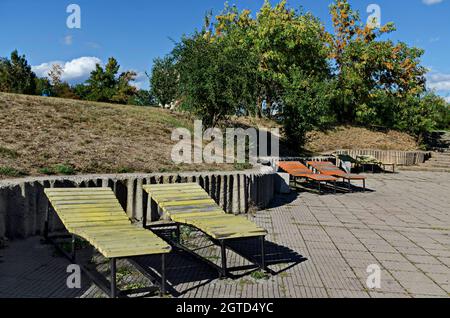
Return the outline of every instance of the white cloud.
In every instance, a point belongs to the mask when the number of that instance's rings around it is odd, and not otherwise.
[[[438,4],[443,2],[443,0],[422,0],[422,2],[426,5],[433,5]]]
[[[101,47],[101,45],[95,42],[86,42],[86,44],[89,48],[96,49],[100,49]]]
[[[68,35],[64,37],[64,44],[69,46],[72,45],[73,41],[73,37],[72,35]]]
[[[450,74],[441,73],[439,72],[431,72],[427,74],[427,85],[430,89],[438,91],[446,91],[450,92]]]
[[[63,69],[62,81],[66,81],[72,84],[82,82],[86,80],[89,76],[92,70],[94,70],[97,63],[102,65],[102,61],[96,57],[80,57],[67,62],[59,61],[53,61],[45,63],[32,67],[33,72],[40,77],[48,77],[48,74],[51,69],[52,65],[59,64]]]
[[[130,84],[138,89],[144,89],[148,90],[149,88],[149,82],[148,78],[144,72],[140,72],[134,71],[138,74],[137,75],[135,79],[133,83],[132,81]]]
[[[450,102],[450,96],[448,96],[443,98],[446,100],[449,104]]]
[[[440,37],[432,37],[434,38],[430,38],[429,41],[431,43],[435,43],[440,41]]]
[[[71,84],[75,84],[83,82],[89,78],[90,74],[95,68],[96,64],[105,65],[98,57],[80,57],[67,62],[61,61],[52,61],[40,64],[32,67],[33,72],[40,77],[48,77],[48,74],[54,64],[57,64],[61,66],[63,70],[61,80]],[[129,83],[139,89],[149,89],[149,80],[145,73],[134,70],[137,74],[134,82]],[[119,73],[123,71],[122,68]]]

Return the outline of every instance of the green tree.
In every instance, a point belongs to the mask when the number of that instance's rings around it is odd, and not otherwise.
[[[109,102],[111,101],[116,89],[116,76],[118,72],[120,67],[116,59],[110,57],[104,69],[100,64],[97,64],[95,70],[91,71],[90,77],[87,82],[89,89],[89,93],[87,96],[88,100],[104,102]]]
[[[156,104],[155,98],[149,90],[146,90],[140,89],[130,101],[129,104],[139,106],[155,106]]]
[[[26,59],[25,55],[19,56],[17,49],[11,53],[10,59],[6,58],[0,59],[0,91],[8,92],[12,93],[29,94],[35,94],[36,90],[36,75],[32,72],[31,67],[28,63]]]
[[[427,70],[420,65],[420,59],[423,54],[422,50],[409,47],[403,42],[396,44],[388,40],[382,41],[378,38],[395,30],[394,23],[389,23],[377,29],[364,24],[359,17],[359,13],[353,10],[347,0],[335,0],[334,4],[329,7],[335,31],[333,35],[327,36],[331,48],[330,57],[336,68],[335,73],[337,80],[337,93],[333,102],[338,121],[342,123],[357,123],[370,124],[378,115],[380,111],[371,107],[380,104],[375,100],[381,95],[386,94],[390,95],[395,99],[404,99],[421,94],[425,89],[425,82],[424,75]],[[392,121],[392,118],[381,117],[385,120]]]
[[[395,123],[394,127],[400,130],[405,131],[417,136],[420,142],[426,132],[432,131],[442,125],[445,118],[441,117],[443,113],[448,112],[448,105],[443,98],[431,92],[426,92],[419,96],[407,96],[405,99],[397,100],[399,104],[397,108],[398,111],[395,114]]]
[[[137,88],[130,84],[136,77],[136,72],[132,71],[127,71],[120,74],[117,80],[116,84],[116,88],[111,100],[112,102],[122,104],[129,104],[135,96],[137,92]]]
[[[437,110],[435,115],[436,119],[436,127],[437,129],[446,130],[450,130],[450,103],[449,103],[444,99],[439,97],[439,100],[436,102],[436,106]]]
[[[207,127],[214,127],[229,115],[234,115],[255,101],[255,66],[251,64],[251,60],[248,56],[248,51],[241,47],[236,47],[225,41],[211,41],[202,31],[189,38],[184,38],[177,46],[173,52],[177,62],[177,68],[179,75],[179,86],[182,93],[182,107],[191,111],[200,117]]]
[[[280,99],[283,94],[283,84],[288,77],[289,71],[292,66],[300,68],[306,73],[321,76],[330,72],[327,59],[328,51],[325,41],[326,34],[323,26],[319,20],[310,14],[304,14],[303,12],[288,8],[287,1],[284,0],[273,6],[266,0],[257,14],[256,18],[252,18],[249,10],[238,11],[235,7],[226,6],[222,14],[216,17],[217,21],[214,25],[214,35],[213,39],[218,38],[230,37],[235,38],[234,42],[246,49],[257,59],[257,84],[256,88],[258,97],[255,102],[257,109],[256,113],[259,117],[263,114],[262,101],[266,102],[267,108],[266,115],[279,111],[271,107],[280,104]]]
[[[177,98],[178,90],[178,83],[179,77],[174,60],[172,56],[167,56],[163,58],[156,58],[153,62],[153,66],[150,77],[151,92],[153,96],[155,96],[157,102],[162,106],[168,105],[172,102]]]
[[[282,120],[287,141],[295,150],[300,151],[306,141],[307,133],[312,130],[323,127],[328,124],[333,120],[330,112],[330,102],[333,97],[335,83],[330,79],[322,78],[318,78],[311,74],[307,74],[298,67],[292,67],[284,83],[283,106]]]
[[[53,85],[52,89],[53,95],[53,96],[61,98],[74,99],[79,99],[78,95],[76,93],[69,83],[65,82],[60,82],[56,85]]]
[[[41,95],[45,94],[50,95],[52,94],[52,86],[48,78],[43,77],[43,78],[36,77],[35,82],[36,89],[35,92],[36,95]]]
[[[77,97],[78,98],[82,100],[88,100],[88,97],[90,93],[90,87],[85,83],[81,83],[74,86],[73,87],[73,91],[74,93]]]
[[[95,70],[92,71],[90,77],[86,82],[86,87],[77,86],[77,94],[81,95],[85,95],[88,100],[103,102],[109,102],[126,104],[136,93],[137,89],[129,83],[134,80],[136,76],[136,72],[128,71],[124,72],[117,76],[120,68],[120,66],[115,58],[111,57],[108,61],[104,68],[101,65],[97,64]]]

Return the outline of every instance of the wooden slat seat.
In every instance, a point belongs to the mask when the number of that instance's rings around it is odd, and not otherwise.
[[[169,253],[172,247],[153,233],[133,225],[126,215],[112,190],[108,188],[54,188],[52,189],[45,189],[45,193],[57,214],[66,228],[70,233],[85,239],[103,255],[108,258],[119,258],[143,255]]]
[[[367,190],[366,189],[366,177],[361,175],[354,174],[350,174],[343,171],[336,167],[333,163],[329,162],[310,161],[306,165],[310,166],[319,172],[320,174],[332,176],[337,178],[341,178],[345,181],[348,181],[349,189],[351,186],[350,182],[353,180],[363,181],[363,191]]]
[[[257,238],[261,239],[261,261],[259,265],[262,270],[266,270],[265,261],[264,243],[267,232],[264,228],[258,226],[243,216],[235,216],[230,214],[226,214],[200,185],[196,183],[186,183],[182,184],[169,184],[147,185],[143,186],[144,190],[149,194],[149,200],[153,200],[163,211],[163,219],[169,219],[176,223],[178,236],[176,246],[177,246],[198,257],[200,256],[181,244],[179,225],[188,225],[198,229],[212,238],[215,244],[220,244],[221,250],[221,268],[205,258],[210,265],[218,268],[221,276],[226,277],[227,273],[226,248],[225,242],[232,239]],[[252,262],[256,261],[252,258]]]
[[[63,224],[72,236],[72,261],[75,261],[75,235],[86,240],[105,257],[110,259],[111,286],[108,290],[111,297],[115,298],[117,294],[116,279],[116,259],[156,254],[161,255],[161,293],[165,294],[165,255],[171,251],[171,246],[152,232],[132,224],[121,206],[112,190],[108,188],[52,188],[43,190]],[[48,216],[47,214],[45,237],[49,240],[48,231]],[[98,286],[103,286],[103,282],[97,281]],[[105,290],[106,286],[101,288]]]
[[[338,168],[333,164],[330,162],[318,162],[312,161],[307,164],[309,165],[318,171],[322,174],[339,177],[339,178],[343,178],[349,180],[365,180],[366,178],[367,177],[361,175],[353,174],[346,173]]]
[[[218,206],[214,200],[210,198],[207,192],[196,183],[187,183],[184,184],[144,185],[144,189],[163,211],[166,218],[170,218],[172,221],[193,226],[199,229],[213,238],[218,240],[250,237],[265,236],[267,231],[244,217],[227,214]]]
[[[297,178],[308,179],[306,180],[317,182],[319,185],[319,191],[321,191],[320,184],[322,182],[332,182],[334,183],[338,180],[334,177],[329,175],[319,174],[314,173],[314,172],[300,162],[296,161],[290,162],[279,162],[278,167],[287,173],[289,173],[292,177]]]

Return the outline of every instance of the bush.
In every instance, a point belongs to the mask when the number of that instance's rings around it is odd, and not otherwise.
[[[73,166],[68,164],[59,164],[52,167],[44,167],[39,169],[40,174],[50,175],[54,175],[58,174],[63,175],[71,175],[75,174],[75,170]]]
[[[412,97],[408,97],[408,98],[399,102],[397,108],[397,112],[395,113],[394,128],[411,133],[421,139],[425,133],[433,130],[437,128],[441,119],[440,114],[445,111],[446,103],[442,98],[432,93],[425,93],[424,95]],[[440,125],[446,125],[442,121]]]
[[[282,120],[284,124],[284,129],[290,145],[299,151],[306,141],[306,133],[314,129],[322,127],[326,124],[332,121],[329,105],[334,93],[334,82],[325,80],[306,75],[298,69],[291,69],[291,79],[286,81],[284,86],[285,92],[283,98],[284,102]]]
[[[146,90],[139,90],[134,96],[130,97],[128,104],[138,106],[154,106],[156,103],[155,98],[150,91]]]

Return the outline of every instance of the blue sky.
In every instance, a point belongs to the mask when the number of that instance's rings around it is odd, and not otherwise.
[[[145,88],[149,86],[143,73],[150,70],[153,58],[169,53],[173,46],[173,41],[201,26],[205,12],[211,10],[217,14],[223,7],[224,0],[130,0],[126,1],[112,0],[42,0],[38,1],[26,0],[0,0],[0,56],[7,56],[14,48],[26,55],[38,75],[45,75],[51,64],[57,62],[63,65],[65,70],[65,79],[72,83],[84,80],[96,63],[106,61],[108,57],[113,56],[117,58],[123,69],[132,69],[139,73],[137,85]],[[398,30],[388,37],[394,40],[401,40],[426,50],[422,63],[431,70],[429,74],[429,86],[450,99],[450,0],[352,0],[351,4],[360,11],[362,19],[367,20],[366,8],[373,3],[380,5],[382,23],[395,22]],[[331,23],[327,8],[332,0],[289,0],[290,6],[296,8],[303,7],[305,11],[310,11],[321,19],[329,29]],[[73,3],[81,7],[81,29],[69,29],[65,23],[69,15],[66,11],[67,6]],[[264,0],[235,0],[228,3],[237,5],[240,9],[247,8],[255,12],[262,4]]]

